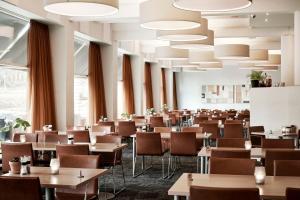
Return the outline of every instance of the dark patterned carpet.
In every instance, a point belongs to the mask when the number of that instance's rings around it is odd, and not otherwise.
[[[167,194],[170,188],[180,176],[183,172],[196,172],[196,158],[181,158],[181,166],[180,168],[171,179],[162,179],[161,168],[161,159],[158,157],[153,157],[152,161],[153,163],[153,168],[149,169],[146,173],[138,177],[134,178],[132,176],[132,150],[130,145],[123,153],[123,157],[124,167],[126,182],[126,189],[117,195],[114,199],[121,200],[137,200],[144,199],[148,200],[153,199],[160,200],[173,199],[173,197]],[[115,170],[116,174],[116,181],[118,184],[119,188],[121,187],[123,182],[121,170],[121,167],[117,167]],[[107,175],[106,179],[106,183],[107,191],[112,191],[112,180],[111,175]],[[137,163],[136,173],[141,170],[141,162],[143,160],[139,156]],[[168,154],[165,154],[165,170],[167,173],[167,168]],[[150,161],[149,157],[146,161]],[[103,183],[102,186],[103,189]]]

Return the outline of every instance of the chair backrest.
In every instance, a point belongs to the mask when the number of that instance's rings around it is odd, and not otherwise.
[[[20,135],[25,135],[26,142],[37,142],[38,140],[38,134],[32,133],[24,133],[26,134],[22,133],[14,133],[12,139],[13,142],[20,142]]]
[[[150,156],[161,155],[163,154],[161,138],[161,135],[156,133],[137,133],[136,138],[137,151],[137,155],[148,155]]]
[[[115,122],[113,121],[100,121],[99,120],[98,125],[103,126],[110,126],[111,128],[111,132],[115,132]]]
[[[103,132],[108,133],[112,132],[111,129],[112,131],[112,127],[110,126],[94,125],[91,127],[91,132]]]
[[[203,116],[199,115],[201,116],[195,116],[194,119],[193,124],[200,124],[200,123],[208,120],[208,116],[204,115],[206,116],[202,115]]]
[[[135,119],[133,120],[138,119],[145,119],[145,116],[143,115],[139,116],[136,115],[132,116],[132,119]]]
[[[132,135],[136,133],[136,129],[135,122],[133,121],[119,121],[118,124],[118,129],[119,129],[118,131],[120,136],[126,137],[130,137]]]
[[[225,122],[224,127],[224,138],[244,138],[243,129],[243,125],[239,123],[228,123],[226,124]]]
[[[219,147],[223,147],[240,148],[245,148],[245,140],[242,138],[220,138],[218,139],[217,140],[217,146]]]
[[[38,177],[2,177],[4,176],[0,177],[0,199],[3,200],[23,199],[26,200],[43,200],[41,188],[40,181]]]
[[[212,134],[211,139],[216,139],[220,137],[220,133],[217,121],[216,123],[212,123],[208,121],[201,123],[202,130],[205,134],[206,131],[206,133],[210,133]]]
[[[68,141],[67,135],[61,135],[50,133],[45,133],[41,135],[39,135],[38,141],[41,142],[52,143],[56,143],[60,142],[58,143],[66,144]]]
[[[274,163],[274,175],[277,176],[300,176],[300,160],[275,160]]]
[[[300,160],[300,151],[295,150],[283,149],[281,150],[266,150],[265,161],[265,166],[266,174],[269,176],[273,176],[274,174],[274,161],[277,160]]]
[[[38,142],[45,142],[45,135],[50,135],[51,134],[58,135],[58,132],[56,131],[45,131],[47,132],[41,131],[36,131],[36,134],[38,134]]]
[[[217,149],[212,149],[211,155],[212,159],[213,157],[222,158],[245,158],[250,159],[250,150],[246,150],[232,149],[221,149],[223,150]]]
[[[164,127],[165,125],[163,119],[163,117],[161,116],[157,116],[153,117],[150,117],[150,126],[151,128],[158,127]]]
[[[88,155],[89,153],[89,145],[77,144],[73,145],[63,144],[59,144],[61,145],[56,145],[56,154],[59,158],[60,155]]]
[[[286,200],[299,200],[300,198],[300,188],[292,188],[288,187],[286,190]]]
[[[264,126],[250,126],[249,129],[249,133],[258,132],[265,132]]]
[[[8,172],[10,169],[9,165],[9,161],[13,159],[15,157],[27,156],[31,156],[31,164],[33,164],[33,159],[34,161],[33,154],[32,143],[4,143],[1,145],[2,153],[2,172]]]
[[[60,163],[60,166],[66,168],[84,168],[95,169],[99,167],[100,165],[100,159],[99,155],[60,155],[59,159]],[[90,182],[91,183],[93,184],[88,184],[87,193],[90,194],[97,194],[98,186],[98,179],[95,179]],[[81,186],[77,191],[80,191],[85,192],[85,186]]]
[[[196,133],[191,133],[187,134],[172,132],[171,135],[171,140],[170,151],[171,155],[180,156],[193,156],[197,155],[197,148]]]
[[[96,143],[108,143],[121,144],[122,138],[121,136],[113,135],[107,135],[103,136],[96,136]]]
[[[202,133],[203,128],[201,127],[182,127],[181,131],[184,132],[189,132]]]
[[[74,135],[74,142],[76,143],[80,142],[89,143],[90,141],[89,131],[87,130],[74,130],[70,131],[67,131],[67,135],[71,134]]]
[[[254,174],[256,161],[254,160],[249,159],[229,158],[218,158],[212,157],[210,160],[210,173],[213,174],[221,174],[240,175],[252,175]]]
[[[263,137],[262,142],[262,148],[281,148],[290,149],[294,149],[295,147],[294,139],[264,139]]]
[[[172,128],[170,127],[154,127],[154,132],[163,133],[171,133],[172,132]]]
[[[257,188],[221,188],[209,187],[195,186],[191,186],[190,189],[190,200],[197,200],[201,199],[212,200],[241,200],[239,199],[248,200],[260,200],[259,189]]]

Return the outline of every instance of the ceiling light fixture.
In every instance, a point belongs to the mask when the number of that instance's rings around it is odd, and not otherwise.
[[[71,16],[86,17],[97,16],[95,17],[104,16],[115,14],[119,10],[119,5],[118,0],[44,0],[45,4],[44,9],[49,12],[52,13],[60,15]]]
[[[225,44],[221,45],[216,45],[215,48],[215,57],[219,59],[229,60],[244,59],[249,59],[250,53],[249,54],[250,48],[249,50],[249,45],[241,44]]]
[[[201,13],[197,12],[192,12],[179,9],[175,8],[172,4],[172,0],[149,0],[140,4],[140,17],[141,27],[154,30],[180,30],[196,28],[200,26],[201,18]],[[158,13],[158,9],[160,10]]]
[[[281,55],[279,54],[269,54],[268,58],[269,56],[269,58],[267,62],[268,63],[262,63],[258,65],[266,67],[271,66],[280,66],[281,64]]]
[[[249,60],[240,61],[243,62],[268,62],[269,57],[268,50],[269,49],[250,49],[250,55]]]
[[[208,30],[207,35],[208,36],[207,39],[203,40],[195,41],[187,41],[181,42],[175,41],[171,41],[170,44],[172,48],[180,49],[197,50],[212,50],[214,45],[214,31],[210,30]]]
[[[188,58],[188,52],[187,50],[177,49],[172,48],[168,46],[163,46],[161,47],[157,47],[155,51],[155,55],[156,59],[161,60],[187,60]]]
[[[199,65],[198,69],[207,70],[219,70],[223,69],[223,65],[222,62],[217,62],[215,63],[203,63]]]
[[[237,10],[246,8],[252,5],[252,0],[174,0],[174,1],[173,5],[178,8],[185,10],[197,11],[214,12],[224,12]]]
[[[204,18],[202,18],[200,24],[201,22],[201,26],[197,28],[191,29],[182,30],[168,31],[162,31],[164,30],[157,31],[157,38],[161,40],[174,41],[194,41],[203,40],[208,38],[207,34],[208,30],[208,20]]]
[[[220,61],[216,59],[214,55],[214,51],[189,51],[189,62],[193,64],[197,64],[214,63],[219,63]]]

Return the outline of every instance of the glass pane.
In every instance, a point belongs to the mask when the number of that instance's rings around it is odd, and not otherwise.
[[[87,124],[88,118],[88,114],[89,108],[88,110],[89,105],[88,100],[88,78],[86,77],[79,77],[75,76],[74,81],[74,125],[77,126],[83,126]]]
[[[74,73],[75,75],[86,76],[88,75],[88,42],[77,38],[75,38],[74,47],[74,58],[75,66]]]
[[[9,120],[14,120],[18,117],[27,119],[27,88],[28,74],[26,70],[9,69],[1,68],[0,66],[0,117],[1,119],[5,118]]]

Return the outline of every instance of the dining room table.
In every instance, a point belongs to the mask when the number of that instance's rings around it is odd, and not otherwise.
[[[24,175],[8,173],[1,175],[8,177],[39,177],[41,186],[43,188],[45,188],[46,200],[55,200],[55,188],[68,189],[73,189],[75,190],[84,185],[87,187],[90,180],[96,179],[104,175],[108,172],[107,169],[98,169],[76,168],[59,168],[59,174],[52,174],[50,167],[35,167],[31,166],[30,169],[30,174]],[[87,195],[85,192],[85,200],[87,199]]]
[[[173,196],[174,200],[178,200],[180,197],[184,197],[188,200],[190,197],[190,186],[198,186],[220,188],[258,188],[259,190],[260,197],[264,199],[268,199],[285,200],[286,187],[296,187],[300,188],[300,177],[282,176],[265,176],[265,184],[256,184],[255,177],[254,175],[236,175],[214,174],[207,174],[187,173],[183,173],[180,177],[172,186],[168,191],[168,195]]]

